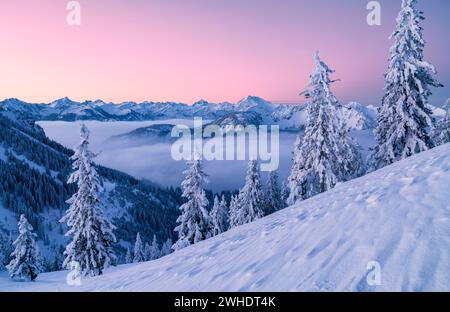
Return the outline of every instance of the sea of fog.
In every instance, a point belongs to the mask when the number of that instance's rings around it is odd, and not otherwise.
[[[47,136],[65,146],[73,149],[79,142],[79,129],[82,122],[91,130],[90,145],[91,150],[99,154],[95,161],[102,165],[125,172],[137,178],[144,178],[165,186],[179,186],[183,178],[183,172],[186,168],[186,163],[182,161],[174,161],[171,155],[171,143],[158,140],[145,142],[137,141],[132,144],[125,141],[121,142],[111,139],[111,137],[127,133],[136,129],[156,124],[193,125],[193,120],[161,120],[157,121],[133,122],[111,122],[89,121],[78,122],[44,121],[38,123],[45,131]],[[208,188],[215,191],[228,190],[234,190],[240,188],[244,183],[246,171],[247,161],[224,160],[222,161],[205,161],[205,170],[209,176],[209,183]],[[280,137],[280,161],[279,168],[280,178],[284,180],[288,176],[292,160],[293,145],[297,134],[293,133],[281,132]],[[262,173],[265,179],[266,174]]]

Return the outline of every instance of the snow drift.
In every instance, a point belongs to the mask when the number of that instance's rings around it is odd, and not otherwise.
[[[66,272],[42,274],[35,283],[21,284],[19,288],[11,282],[0,281],[0,289],[35,290],[114,291],[450,291],[450,144],[438,148],[415,156],[358,179],[339,185],[332,190],[253,223],[236,228],[222,235],[187,248],[153,262],[128,265],[112,269],[103,276],[84,280],[81,287],[70,287],[65,284]],[[377,261],[381,267],[381,286],[370,286],[367,282],[367,263]]]

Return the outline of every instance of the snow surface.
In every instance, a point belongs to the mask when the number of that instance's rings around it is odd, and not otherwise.
[[[415,156],[358,179],[338,185],[335,189],[255,222],[236,228],[216,237],[151,262],[121,266],[110,270],[103,276],[83,280],[81,286],[71,287],[65,284],[67,272],[42,274],[35,283],[18,283],[10,281],[5,274],[0,275],[0,290],[29,291],[307,291],[450,291],[450,200],[449,196],[450,176],[450,143]],[[381,267],[381,286],[369,286],[366,279],[368,273],[367,264],[372,261],[378,261]]]

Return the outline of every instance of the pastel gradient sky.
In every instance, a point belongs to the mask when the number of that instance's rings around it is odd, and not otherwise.
[[[108,101],[176,101],[190,103],[202,99],[213,101],[236,101],[248,95],[256,95],[275,102],[301,102],[298,94],[306,84],[313,65],[313,52],[319,49],[324,60],[336,71],[335,78],[342,79],[333,87],[341,101],[355,100],[368,104],[378,104],[383,92],[383,75],[387,66],[388,50],[391,44],[388,38],[393,29],[401,0],[382,0],[382,27],[369,27],[366,22],[366,0],[115,0],[80,0],[82,11],[82,23],[80,27],[69,27],[66,23],[66,0],[0,0],[0,99],[14,97],[33,102],[47,102],[66,96],[79,101],[98,98]],[[439,71],[438,79],[447,86],[435,91],[432,102],[440,106],[450,95],[450,18],[450,0],[420,0],[419,4],[427,18],[423,25],[427,42],[426,59],[435,65]]]

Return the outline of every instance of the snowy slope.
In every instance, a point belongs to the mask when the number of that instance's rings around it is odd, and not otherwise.
[[[333,190],[253,223],[232,230],[222,235],[152,262],[114,268],[104,276],[85,280],[81,287],[71,288],[65,285],[66,272],[43,274],[36,283],[20,284],[9,282],[4,275],[0,279],[0,290],[12,290],[135,291],[386,291],[450,291],[450,201],[448,192],[450,184],[450,145],[448,144],[403,161],[353,181],[339,185]],[[371,261],[378,261],[381,266],[381,286],[369,286],[366,281],[367,265]]]

